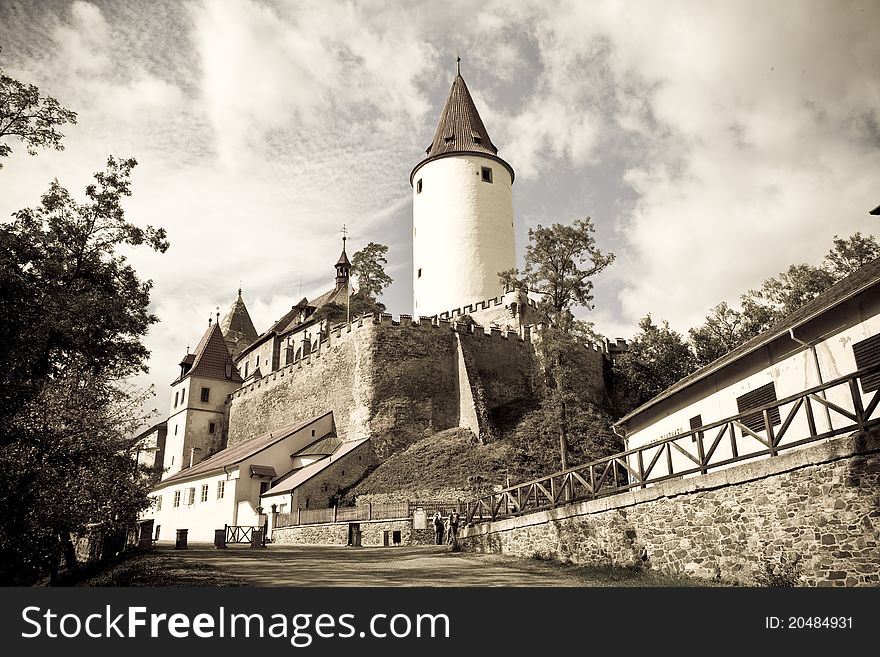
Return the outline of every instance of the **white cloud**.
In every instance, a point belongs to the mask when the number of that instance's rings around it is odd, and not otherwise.
[[[819,260],[834,234],[873,231],[865,211],[878,203],[872,175],[880,164],[880,84],[876,73],[880,44],[871,31],[880,17],[877,3],[776,3],[464,2],[434,4],[232,1],[133,5],[74,3],[59,10],[28,2],[0,6],[0,31],[5,69],[79,112],[79,124],[66,130],[66,152],[11,157],[0,174],[0,216],[36,202],[53,176],[77,193],[110,154],[137,156],[133,195],[126,206],[133,222],[166,226],[173,246],[166,255],[132,254],[139,271],[155,280],[154,303],[162,322],[151,331],[153,379],[163,393],[187,342],[195,345],[214,306],[225,312],[241,279],[256,326],[261,331],[303,295],[315,296],[331,284],[341,224],[348,224],[354,249],[370,240],[390,244],[389,267],[398,279],[387,300],[394,312],[409,312],[409,171],[424,152],[453,75],[456,48],[462,50],[462,70],[499,153],[517,169],[517,225],[592,215],[619,258],[597,282],[596,328],[617,337],[646,312],[669,319],[679,331],[698,321],[713,303],[734,297],[795,260]]]

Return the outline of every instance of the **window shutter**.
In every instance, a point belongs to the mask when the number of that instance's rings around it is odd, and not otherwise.
[[[853,344],[852,347],[857,369],[867,369],[880,365],[880,334]],[[861,380],[862,389],[865,394],[880,389],[880,371],[863,377]]]
[[[777,400],[774,382],[769,383],[743,395],[737,398],[738,413],[741,413],[751,409],[760,407],[773,402]],[[748,416],[739,421],[753,431],[758,432],[764,430],[764,422],[763,413],[758,413]],[[781,423],[780,415],[778,407],[769,410],[769,416],[771,425],[775,426]]]

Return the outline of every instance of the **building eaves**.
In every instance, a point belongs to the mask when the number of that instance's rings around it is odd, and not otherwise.
[[[880,258],[877,258],[859,269],[781,320],[775,325],[757,336],[750,339],[730,352],[679,381],[615,422],[614,426],[622,426],[632,419],[659,403],[665,400],[779,338],[788,334],[790,329],[794,329],[812,320],[831,309],[845,302],[880,282]]]
[[[299,423],[290,425],[227,448],[188,468],[184,469],[159,483],[156,488],[163,488],[168,485],[195,478],[216,474],[253,456],[331,414],[332,410]]]

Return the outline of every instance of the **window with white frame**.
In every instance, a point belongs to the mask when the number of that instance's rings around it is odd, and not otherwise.
[[[174,492],[174,496],[173,507],[177,508],[178,507],[180,506],[181,495],[181,491],[178,490]]]
[[[201,490],[200,501],[205,503],[208,499],[208,492],[209,488],[208,484],[204,484],[201,486]]]
[[[222,499],[224,498],[225,490],[225,481],[219,481],[217,485],[217,499]]]

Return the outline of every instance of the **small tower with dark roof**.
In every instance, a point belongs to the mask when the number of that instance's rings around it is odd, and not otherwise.
[[[342,240],[343,240],[343,247],[342,252],[335,265],[336,273],[336,290],[343,290],[348,288],[349,280],[350,276],[351,264],[347,255],[345,243],[346,243],[347,237],[344,232]]]
[[[226,314],[220,322],[220,327],[228,348],[234,360],[241,352],[257,340],[258,336],[242,296],[242,291],[239,287],[237,297]]]
[[[413,270],[414,314],[430,316],[498,296],[500,292],[498,272],[515,267],[512,189],[514,170],[498,153],[478,112],[460,70],[460,57],[456,75],[431,143],[426,150],[426,156],[413,168],[410,179],[413,190]]]
[[[227,396],[242,386],[242,380],[235,366],[219,323],[209,320],[209,325],[193,353],[187,353],[180,363],[180,374],[171,385],[171,398],[163,466],[163,479],[202,460],[224,446],[225,407]]]

